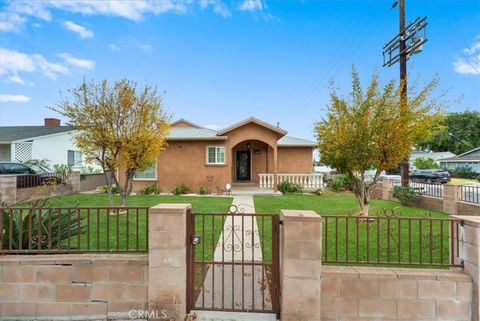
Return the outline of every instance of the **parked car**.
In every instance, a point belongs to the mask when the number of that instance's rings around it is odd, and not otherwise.
[[[17,175],[17,188],[21,188],[34,187],[39,186],[43,184],[58,184],[62,183],[61,177],[57,174],[53,172],[41,171],[36,171],[29,166],[21,163],[7,162],[0,162],[0,175]]]
[[[439,183],[444,184],[449,182],[451,178],[450,177],[450,173],[447,171],[436,169],[431,169],[427,170],[416,170],[410,175],[410,179],[415,182],[434,183]]]

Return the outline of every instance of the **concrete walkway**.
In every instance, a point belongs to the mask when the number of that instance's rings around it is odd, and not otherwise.
[[[202,290],[198,298],[195,306],[216,309],[269,310],[272,308],[271,301],[265,274],[261,266],[254,266],[253,263],[262,263],[262,251],[260,241],[260,237],[255,216],[228,215],[214,253],[214,264],[209,267]],[[234,313],[199,311],[197,320],[276,320],[275,315],[250,313]],[[234,197],[232,204],[238,207],[238,213],[255,213],[252,195],[239,195]]]

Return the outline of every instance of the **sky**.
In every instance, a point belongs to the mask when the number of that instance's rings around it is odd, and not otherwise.
[[[184,118],[211,129],[220,129],[251,116],[285,128],[291,136],[314,139],[313,124],[325,114],[325,107],[329,102],[328,90],[331,80],[341,93],[347,94],[351,85],[351,66],[356,66],[365,85],[374,72],[378,72],[382,82],[399,78],[398,65],[383,68],[382,48],[398,31],[398,8],[392,8],[393,0],[232,0],[228,1],[212,0],[65,1],[61,0],[12,1],[0,0],[0,126],[42,125],[45,117],[62,117],[50,109],[84,80],[118,80],[124,78],[136,81],[139,86],[154,85],[162,96],[163,108],[173,119]],[[411,57],[408,63],[409,79],[422,85],[438,74],[440,82],[434,95],[448,101],[446,111],[480,110],[480,0],[406,0],[406,20],[427,16],[427,41],[421,53]]]

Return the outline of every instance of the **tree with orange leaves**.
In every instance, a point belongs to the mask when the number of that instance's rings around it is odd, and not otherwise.
[[[410,88],[407,102],[401,98],[401,87],[393,81],[388,82],[384,87],[380,86],[377,72],[373,75],[367,88],[362,88],[358,72],[352,67],[352,90],[348,97],[342,97],[332,88],[330,94],[330,103],[327,107],[327,112],[324,118],[316,123],[316,131],[321,162],[336,169],[340,172],[348,175],[352,181],[354,193],[360,210],[359,215],[368,216],[369,212],[369,200],[382,171],[392,169],[409,156],[413,145],[431,135],[434,128],[443,116],[439,103],[434,99],[429,98],[438,81],[435,78],[418,91],[414,85]],[[368,170],[374,170],[373,177],[367,177]]]
[[[58,106],[51,108],[68,118],[68,124],[77,128],[78,132],[74,138],[78,147],[85,157],[86,161],[98,164],[102,167],[107,184],[110,206],[113,206],[112,187],[114,183],[120,191],[120,206],[125,206],[127,198],[132,190],[132,183],[135,173],[143,171],[154,164],[160,152],[164,148],[169,126],[168,119],[162,108],[161,101],[156,89],[148,86],[138,90],[137,83],[124,79],[110,84],[105,80],[99,83],[93,81],[89,83],[85,82],[68,92],[73,98],[63,100]],[[126,179],[120,184],[117,175],[117,171],[122,171]]]

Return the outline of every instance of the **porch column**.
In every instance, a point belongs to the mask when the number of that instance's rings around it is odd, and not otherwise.
[[[278,157],[277,152],[277,148],[276,145],[273,149],[273,165],[274,183],[274,192],[277,192],[278,174],[277,167],[278,169],[277,163]]]

